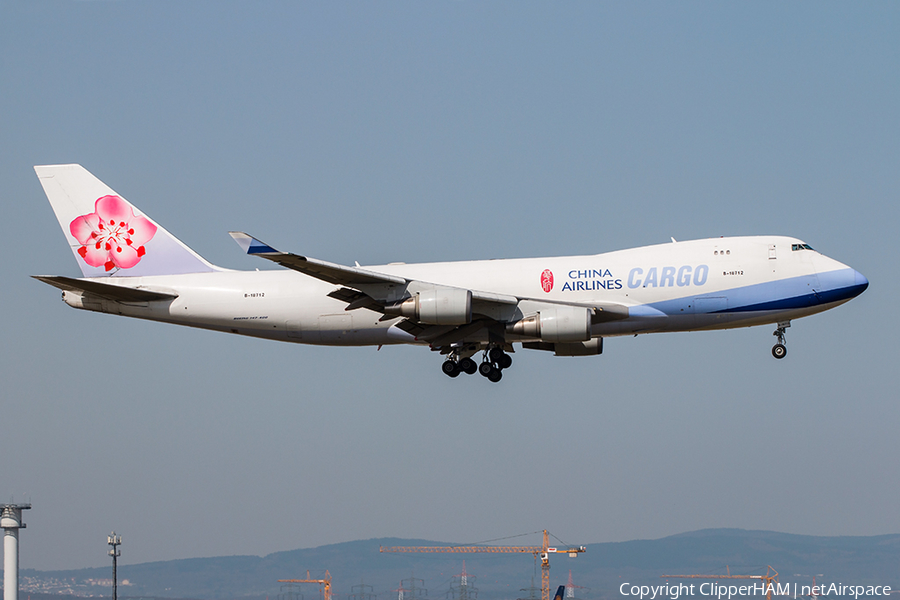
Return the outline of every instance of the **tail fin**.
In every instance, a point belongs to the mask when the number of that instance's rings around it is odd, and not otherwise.
[[[38,166],[34,168],[84,276],[89,277],[114,276],[146,276],[204,272],[221,270],[205,260],[159,225],[141,212],[81,166],[74,164]]]

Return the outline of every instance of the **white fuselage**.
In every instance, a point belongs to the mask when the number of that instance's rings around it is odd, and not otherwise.
[[[869,282],[855,270],[806,247],[797,239],[775,236],[708,239],[664,244],[585,256],[388,265],[365,267],[374,271],[431,283],[520,298],[518,314],[527,315],[531,305],[548,302],[590,306],[611,302],[628,307],[629,318],[593,324],[591,332],[594,337],[656,332],[731,328],[782,322],[827,310],[861,293]],[[334,345],[373,345],[417,342],[416,338],[395,326],[400,317],[383,320],[383,314],[363,308],[347,311],[347,303],[327,296],[340,287],[291,270],[257,271],[219,271],[204,273],[140,277],[118,277],[116,284],[178,293],[174,300],[142,302],[113,302],[77,292],[63,292],[66,303],[80,308],[289,342]],[[507,341],[522,341],[510,335]],[[109,284],[111,278],[97,278]]]

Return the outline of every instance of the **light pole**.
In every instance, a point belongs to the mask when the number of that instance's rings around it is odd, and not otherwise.
[[[119,536],[113,531],[108,537],[108,544],[112,547],[108,553],[112,558],[112,600],[117,600],[117,559],[121,554],[117,547],[121,544],[121,536]]]
[[[22,521],[22,510],[31,509],[31,504],[0,504],[0,526],[3,530],[4,544],[4,600],[18,600],[18,560],[19,556],[18,543],[18,530],[27,526]]]

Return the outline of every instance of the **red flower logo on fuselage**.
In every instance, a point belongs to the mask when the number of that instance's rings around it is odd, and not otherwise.
[[[552,290],[554,281],[553,273],[549,269],[542,271],[541,278],[541,286],[544,292],[548,293]]]
[[[103,266],[107,272],[116,267],[126,269],[134,267],[145,254],[145,245],[155,234],[158,227],[144,217],[134,215],[132,208],[120,196],[108,195],[97,199],[94,213],[79,216],[70,223],[70,232],[82,246],[77,251],[87,264],[94,267]]]

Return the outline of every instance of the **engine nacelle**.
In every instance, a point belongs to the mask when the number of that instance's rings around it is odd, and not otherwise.
[[[603,338],[594,338],[584,342],[559,343],[539,342],[523,342],[523,348],[530,349],[548,351],[554,352],[555,356],[589,356],[602,354],[603,350]]]
[[[603,348],[603,338],[594,338],[585,342],[571,343],[558,343],[554,345],[554,352],[556,356],[589,356],[602,354]]]
[[[413,296],[395,305],[384,308],[386,314],[408,317],[424,324],[443,325],[461,325],[470,323],[472,319],[472,294],[470,290],[434,286],[434,287],[416,292]]]
[[[584,342],[591,339],[591,310],[581,307],[559,306],[551,306],[540,310],[537,314],[526,317],[507,326],[507,331],[514,334],[534,338],[553,343]]]

